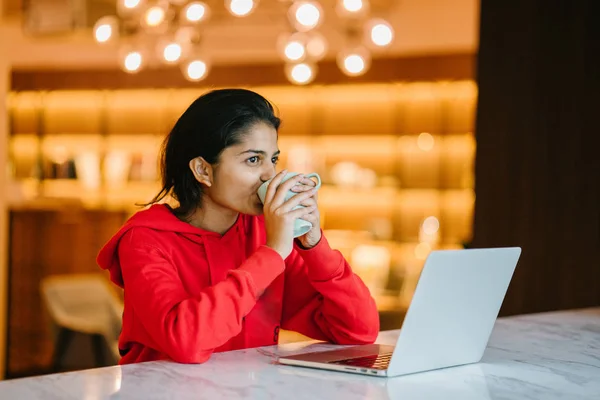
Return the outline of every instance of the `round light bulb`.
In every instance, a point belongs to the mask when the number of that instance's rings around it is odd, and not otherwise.
[[[185,68],[185,75],[188,80],[194,81],[198,81],[202,79],[206,76],[208,69],[207,65],[204,61],[198,60],[190,61]]]
[[[170,43],[164,47],[163,54],[164,60],[168,62],[176,62],[180,58],[182,54],[182,50],[181,45],[180,45],[176,43]]]
[[[165,19],[165,10],[159,6],[154,6],[147,10],[145,17],[145,21],[148,26],[153,27],[159,26]]]
[[[198,22],[204,19],[206,15],[207,8],[205,4],[200,2],[193,2],[188,5],[185,9],[185,18],[190,22]]]
[[[363,7],[363,1],[361,0],[343,0],[342,3],[344,9],[349,12],[356,12],[360,11]]]
[[[292,82],[298,84],[308,84],[314,79],[315,75],[315,68],[309,64],[303,63],[292,65],[287,67],[287,72],[288,78]]]
[[[126,55],[123,63],[124,67],[127,72],[137,72],[141,67],[143,60],[142,54],[136,51],[131,51],[133,52],[130,52]]]
[[[304,27],[309,29],[317,26],[320,21],[321,13],[318,7],[314,4],[309,2],[305,2],[298,6],[295,13],[295,17],[297,22]]]
[[[351,76],[358,76],[364,74],[369,68],[371,59],[370,54],[364,47],[359,47],[350,51],[343,52],[338,55],[338,65],[346,75]]]
[[[392,27],[385,21],[375,23],[370,30],[370,40],[376,45],[381,47],[388,46],[393,41],[394,33]]]
[[[253,9],[255,4],[253,0],[229,0],[229,9],[232,14],[236,16],[245,16],[249,14]]]
[[[94,36],[95,40],[99,43],[105,43],[109,41],[118,35],[118,21],[115,17],[111,16],[107,16],[102,18],[97,21],[94,27]]]
[[[145,17],[146,4],[145,6],[146,0],[116,0],[117,6],[116,8],[117,14],[124,18],[128,18],[143,12]]]
[[[123,3],[124,8],[129,9],[133,9],[140,5],[141,0],[123,0],[122,5]]]
[[[296,61],[301,59],[305,54],[305,48],[303,44],[298,41],[291,41],[285,46],[284,53],[286,58],[292,61]]]
[[[102,43],[106,42],[111,38],[112,34],[112,28],[110,25],[106,24],[102,24],[97,27],[95,31],[95,38],[97,42]]]
[[[344,60],[344,68],[352,74],[360,74],[364,70],[365,66],[365,62],[363,58],[359,55],[356,54],[352,54],[347,56]]]
[[[355,20],[356,22],[363,17],[368,16],[369,12],[369,0],[338,0],[335,8],[336,12],[340,17],[345,18],[349,18]]]

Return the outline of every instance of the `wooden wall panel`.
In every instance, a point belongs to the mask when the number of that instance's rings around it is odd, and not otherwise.
[[[536,0],[520,3],[518,8],[505,2],[482,1],[478,108],[477,112],[476,197],[473,247],[521,246],[523,251],[501,311],[505,315],[568,309],[600,305],[600,168],[598,124],[598,94],[600,90],[600,53],[598,49],[600,30],[596,1],[563,2],[555,3]]]
[[[313,130],[313,104],[317,100],[313,90],[300,87],[293,91],[281,86],[278,87],[268,86],[255,89],[276,106],[277,115],[282,119],[282,124],[279,133],[284,136],[305,136],[315,134]]]
[[[44,277],[55,274],[84,273],[97,273],[101,272],[95,261],[96,255],[101,247],[123,223],[126,215],[121,212],[97,211],[65,209],[61,211],[45,211],[23,210],[11,211],[9,297],[9,311],[7,377],[18,376],[38,372],[43,372],[48,368],[52,355],[53,345],[46,314],[40,293],[40,283]]]
[[[39,93],[35,91],[28,92],[14,93],[9,97],[11,130],[11,134],[30,134],[38,132],[39,118],[39,112],[38,110],[41,104]]]
[[[450,90],[446,90],[444,94],[444,107],[443,111],[444,125],[444,133],[455,134],[462,134],[474,131],[477,97],[477,87],[475,81],[470,82],[452,83]]]
[[[402,112],[398,114],[400,133],[405,134],[419,134],[423,132],[434,134],[442,133],[442,104],[439,85],[433,82],[417,82],[403,85],[398,97],[399,107]]]
[[[83,93],[76,91],[49,92],[43,96],[44,106],[43,121],[45,134],[62,134],[97,133],[101,130],[102,108],[102,97],[100,92],[94,91],[87,91]]]
[[[107,116],[106,127],[107,134],[163,134],[171,128],[169,125],[169,103],[171,99],[171,92],[167,90],[117,90],[106,93]]]
[[[117,69],[110,70],[13,70],[11,84],[14,90],[100,89],[181,88],[217,87],[222,86],[249,86],[286,85],[290,84],[285,76],[283,64],[215,66],[205,80],[198,83],[186,81],[179,68],[150,69],[141,71],[137,74],[129,74]],[[370,69],[364,76],[349,78],[341,72],[334,61],[319,62],[319,71],[314,84],[364,83],[369,82],[456,80],[474,79],[476,56],[470,53],[460,54],[374,59]]]
[[[395,128],[395,105],[394,86],[386,84],[378,85],[341,85],[328,87],[316,93],[318,98],[314,99],[322,111],[322,131],[318,134],[337,135],[393,135]]]

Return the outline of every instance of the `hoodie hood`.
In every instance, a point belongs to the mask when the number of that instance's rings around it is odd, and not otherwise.
[[[223,235],[216,232],[208,231],[194,226],[181,220],[175,216],[170,206],[163,204],[155,204],[145,210],[138,212],[132,216],[110,240],[106,243],[100,251],[97,257],[97,263],[104,270],[109,270],[111,281],[123,288],[123,280],[119,261],[118,252],[120,241],[127,232],[134,228],[142,227],[151,229],[156,231],[173,232],[186,237],[188,239],[204,246],[208,256],[210,252],[210,243],[226,241],[237,235],[243,222],[241,213],[234,225]]]

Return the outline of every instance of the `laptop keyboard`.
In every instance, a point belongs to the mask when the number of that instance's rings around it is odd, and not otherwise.
[[[346,365],[351,366],[381,370],[385,370],[387,369],[393,353],[387,353],[383,354],[368,356],[360,357],[341,360],[329,362],[331,364]]]

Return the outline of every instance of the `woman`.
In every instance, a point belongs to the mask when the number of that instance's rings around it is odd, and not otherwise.
[[[277,344],[280,328],[299,332],[312,338],[342,344],[365,344],[374,342],[379,331],[379,320],[375,304],[365,285],[353,272],[340,253],[331,249],[320,228],[316,191],[312,180],[299,176],[280,184],[285,171],[275,175],[278,156],[277,133],[280,123],[268,101],[254,92],[238,89],[210,91],[195,100],[179,119],[165,141],[161,161],[163,188],[147,209],[136,213],[104,247],[98,255],[98,265],[110,271],[111,280],[124,289],[123,326],[119,341],[122,364],[165,359],[183,363],[203,363],[215,352]],[[313,223],[313,229],[298,239],[293,238],[293,224],[298,217]],[[257,195],[258,186],[272,178],[263,207]],[[176,209],[160,203],[168,194],[178,201]],[[290,189],[298,193],[286,202],[283,197]],[[293,210],[298,203],[306,207]]]

